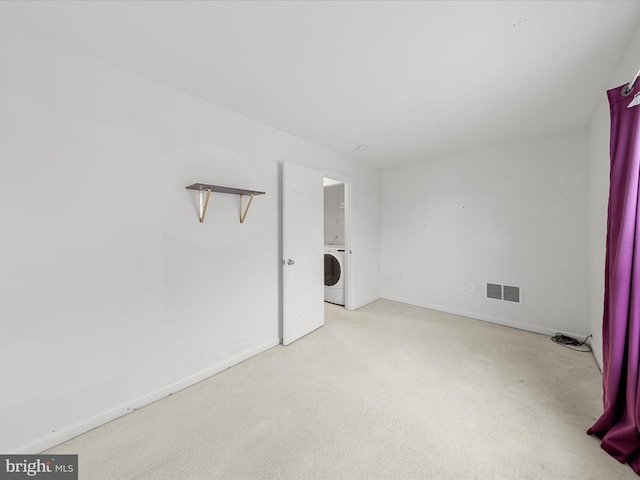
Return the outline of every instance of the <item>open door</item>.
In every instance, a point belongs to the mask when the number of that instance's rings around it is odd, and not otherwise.
[[[323,211],[323,175],[314,170],[291,163],[285,162],[283,166],[283,344],[287,345],[324,324],[324,281],[323,230],[324,226]]]

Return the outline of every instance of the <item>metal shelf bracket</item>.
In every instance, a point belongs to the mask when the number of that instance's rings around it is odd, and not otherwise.
[[[211,193],[211,189],[207,189],[206,192],[206,198],[205,200],[204,197],[205,190],[200,190],[199,195],[199,213],[200,223],[203,223],[206,213]],[[204,203],[203,200],[204,199]]]
[[[239,195],[240,199],[240,223],[244,223],[245,218],[250,207],[253,199],[254,197],[254,193],[251,193],[250,196],[249,201],[243,213],[242,206],[242,201],[243,195],[241,194]]]
[[[251,190],[197,183],[186,187],[187,189],[199,191],[199,215],[200,223],[204,222],[211,193],[214,192],[239,195],[240,199],[240,223],[244,223],[247,214],[253,200],[254,196],[265,194],[265,192]],[[246,195],[250,196],[247,206],[243,210],[242,201],[242,197]]]

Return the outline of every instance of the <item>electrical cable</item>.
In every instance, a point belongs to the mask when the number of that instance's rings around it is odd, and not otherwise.
[[[589,343],[586,341],[593,336],[589,335],[583,342],[581,342],[572,337],[567,336],[560,333],[556,333],[555,337],[551,337],[552,341],[562,346],[578,352],[582,352],[584,353],[593,351]],[[581,347],[584,346],[588,348],[586,350],[582,349],[574,348],[572,347]]]

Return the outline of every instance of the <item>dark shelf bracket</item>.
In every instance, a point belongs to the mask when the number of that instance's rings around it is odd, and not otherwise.
[[[197,183],[186,187],[188,189],[199,191],[199,215],[200,223],[203,223],[205,218],[211,192],[225,193],[230,194],[237,194],[240,198],[240,223],[244,223],[247,213],[255,195],[260,195],[265,194],[265,192],[243,189],[219,186],[206,184]],[[243,212],[242,205],[242,198],[245,194],[250,196],[249,202]]]

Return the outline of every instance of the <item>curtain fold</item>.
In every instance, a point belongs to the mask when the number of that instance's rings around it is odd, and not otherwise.
[[[627,463],[640,475],[640,293],[640,133],[639,129],[640,107],[626,108],[633,97],[622,95],[622,86],[607,92],[610,107],[611,123],[610,155],[611,159],[606,248],[604,308],[603,317],[603,396],[604,412],[587,433],[597,435],[602,441],[600,446],[621,463]]]

